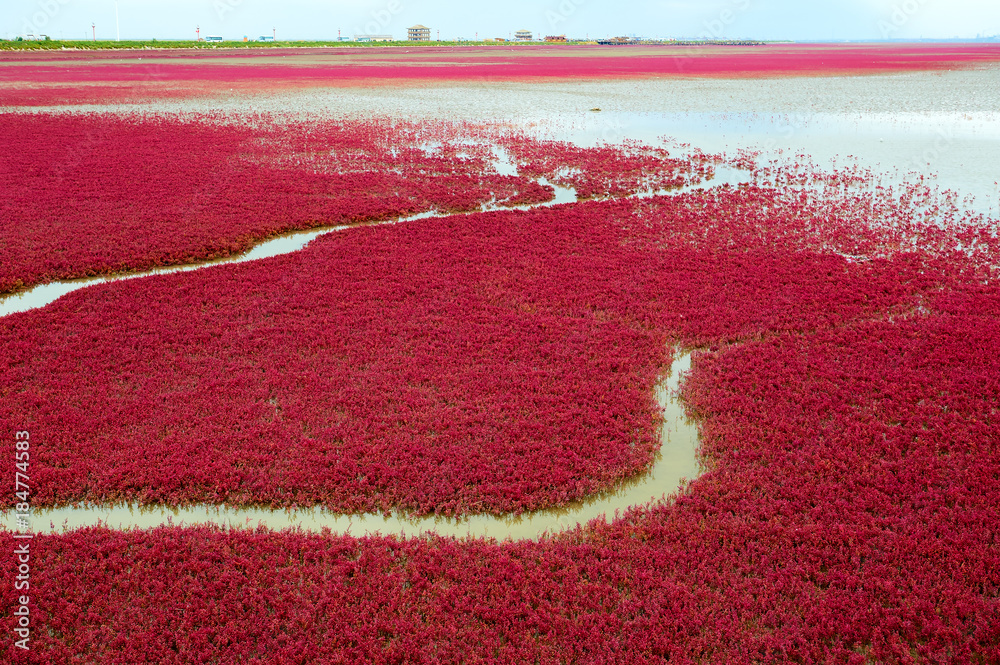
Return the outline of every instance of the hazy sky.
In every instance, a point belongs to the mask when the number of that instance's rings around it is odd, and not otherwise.
[[[121,38],[194,38],[197,25],[203,37],[210,34],[232,39],[270,34],[275,27],[279,39],[329,39],[361,33],[390,34],[403,39],[407,27],[419,22],[432,28],[432,38],[465,38],[504,37],[521,28],[537,33],[595,37],[634,34],[647,37],[683,37],[821,40],[904,38],[945,38],[1000,34],[1000,2],[993,0],[512,0],[479,3],[445,0],[118,0]],[[8,38],[38,32],[54,38],[90,38],[93,22],[99,39],[115,38],[115,0],[0,0],[5,7],[0,17],[0,35]]]

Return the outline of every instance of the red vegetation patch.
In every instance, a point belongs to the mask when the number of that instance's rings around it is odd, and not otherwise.
[[[1000,662],[1000,416],[1000,299],[995,272],[1000,252],[991,227],[932,203],[917,185],[891,194],[847,173],[830,174],[781,172],[782,186],[716,190],[638,201],[592,202],[529,212],[496,212],[331,233],[296,255],[86,289],[39,310],[0,319],[0,420],[31,430],[35,505],[78,499],[327,502],[336,507],[411,507],[418,510],[515,510],[575,497],[647,463],[656,424],[650,394],[668,342],[703,345],[683,394],[701,421],[707,472],[672,504],[633,511],[623,519],[536,543],[374,538],[170,528],[124,533],[93,529],[32,540],[33,653],[51,663],[86,659],[137,662],[472,662]],[[0,575],[16,577],[14,557],[4,557]],[[14,607],[16,591],[5,584],[0,601]],[[10,456],[0,474],[14,475]]]
[[[0,106],[107,102],[178,95],[225,95],[231,92],[262,92],[286,88],[388,83],[401,84],[441,81],[547,81],[563,79],[615,79],[664,76],[739,77],[842,75],[944,70],[1000,62],[1000,45],[987,44],[819,45],[799,44],[744,47],[670,46],[614,49],[594,46],[555,47],[519,47],[509,50],[474,47],[396,49],[280,49],[221,51],[144,52],[141,58],[115,53],[7,53],[6,61],[21,61],[16,65],[0,66],[0,82],[8,84],[0,91]],[[103,100],[87,85],[108,86]]]
[[[412,660],[520,662],[628,658],[630,662],[835,662],[839,663],[994,662],[1000,659],[1000,553],[995,539],[1000,510],[997,396],[1000,392],[1000,319],[986,316],[997,296],[995,288],[964,297],[966,313],[934,314],[896,322],[864,323],[807,336],[789,335],[701,354],[684,393],[701,419],[712,469],[672,505],[633,513],[624,520],[546,541],[503,544],[433,539],[407,540],[170,528],[126,533],[93,529],[32,540],[30,612],[36,623],[31,649],[49,662],[69,662],[84,652],[91,659],[136,662],[297,662],[301,659],[383,663]],[[5,607],[14,606],[15,589],[6,584],[0,592]],[[15,558],[3,557],[0,572],[14,579]],[[10,632],[13,617],[6,615],[0,625]]]
[[[870,662],[994,662],[1000,655],[1000,554],[995,537],[1000,518],[1000,403],[1000,318],[979,316],[975,315],[927,315],[901,321],[866,324],[805,337],[783,336],[769,343],[749,344],[700,357],[684,393],[703,422],[703,446],[716,469],[696,483],[693,494],[681,500],[680,510],[702,512],[709,559],[728,592],[721,605],[755,618],[747,642],[785,644],[798,659],[849,662],[862,654]],[[651,528],[638,519],[634,529],[669,540],[676,537],[672,514],[664,510],[661,524]]]
[[[651,193],[682,186],[690,183],[692,175],[699,180],[712,174],[712,169],[705,164],[670,159],[668,150],[646,146],[638,142],[626,142],[623,146],[611,145],[583,148],[568,143],[555,141],[526,141],[520,136],[510,136],[499,139],[518,165],[518,174],[534,178],[544,178],[561,186],[575,188],[578,199],[628,196],[637,192]]]
[[[0,155],[0,239],[11,256],[0,268],[0,292],[51,280],[134,270],[225,256],[246,250],[257,241],[291,230],[385,219],[432,210],[450,211],[474,209],[493,199],[519,197],[534,182],[497,175],[489,169],[482,155],[463,160],[447,149],[432,155],[420,148],[420,130],[377,123],[298,125],[278,129],[262,120],[230,124],[172,118],[123,119],[112,115],[83,117],[0,115],[2,131],[24,147]]]
[[[343,512],[404,508],[424,512],[502,512],[537,508],[583,497],[647,466],[653,457],[657,431],[651,394],[670,337],[686,342],[758,336],[774,330],[811,330],[912,306],[913,295],[936,284],[905,261],[852,264],[839,256],[774,251],[763,244],[720,254],[720,247],[694,248],[681,232],[700,231],[717,213],[702,206],[712,195],[655,200],[637,213],[632,202],[572,205],[532,212],[499,212],[352,230],[323,237],[300,253],[232,266],[96,287],[70,295],[46,308],[0,321],[5,385],[16,386],[3,407],[4,417],[50,435],[34,464],[38,505],[79,501],[215,502],[276,504],[322,503]],[[732,191],[723,197],[731,213],[743,195]],[[651,209],[662,222],[646,222]]]
[[[440,124],[412,125],[388,121],[277,123],[268,118],[234,120],[223,116],[121,118],[113,115],[67,116],[0,114],[0,128],[12,147],[0,156],[0,242],[9,257],[0,266],[0,294],[45,281],[152,268],[238,254],[262,240],[288,231],[390,219],[428,211],[449,212],[473,210],[487,204],[503,208],[551,200],[553,190],[523,176],[500,175],[493,166],[492,133],[473,126]],[[577,174],[558,177],[559,182],[582,187],[591,194],[627,194],[652,185],[659,187],[679,184],[703,171],[639,146],[606,149],[598,152],[573,151],[565,144],[508,138],[508,142],[531,154],[558,150],[563,164]]]
[[[299,659],[385,663],[413,660],[522,662],[599,659],[642,663],[685,662],[989,663],[1000,659],[1000,553],[995,538],[1000,515],[1000,428],[997,417],[1000,369],[1000,321],[981,314],[993,306],[967,294],[968,314],[933,314],[903,321],[858,324],[809,336],[787,335],[700,355],[684,394],[700,417],[712,469],[671,506],[633,513],[622,521],[542,543],[503,544],[426,539],[404,541],[173,528],[124,533],[95,529],[58,536],[36,536],[32,546],[32,615],[46,621],[32,648],[56,663],[80,653],[144,661],[295,662]],[[15,563],[7,556],[0,570],[13,579]],[[14,591],[7,585],[2,602],[12,606]]]
[[[487,255],[455,252],[448,239],[470,240],[471,230],[441,226],[422,237],[393,229],[338,235],[301,255],[208,270],[193,282],[181,275],[114,287],[57,303],[50,315],[36,311],[52,326],[44,336],[63,350],[36,365],[20,348],[4,356],[19,377],[46,365],[52,379],[67,372],[82,379],[58,408],[69,421],[59,424],[37,408],[56,398],[57,382],[39,381],[13,399],[3,417],[27,418],[53,436],[34,459],[35,502],[109,501],[265,503],[279,505],[323,503],[345,513],[404,507],[422,512],[517,511],[583,497],[649,464],[658,439],[651,393],[666,341],[615,322],[554,315],[510,299],[511,286],[477,274],[475,263],[491,261]],[[14,316],[0,324],[12,337],[28,321]],[[87,405],[100,395],[104,405],[99,411]],[[124,353],[109,363],[113,347]]]

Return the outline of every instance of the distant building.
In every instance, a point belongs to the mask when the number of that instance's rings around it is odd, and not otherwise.
[[[222,36],[212,35],[208,35],[204,38],[206,42],[220,42],[224,41]]]
[[[275,41],[275,37],[273,36],[274,35],[270,36],[263,35],[258,37],[257,41],[260,42],[271,42]]]
[[[419,24],[408,28],[408,41],[430,41],[431,30],[427,27]]]
[[[601,45],[633,45],[639,43],[635,39],[623,36],[613,37],[615,38],[601,39],[597,40],[597,43]]]
[[[545,37],[545,42],[567,42],[567,39],[566,35],[549,35]]]
[[[362,43],[379,42],[391,42],[395,40],[392,35],[355,35],[353,41]]]
[[[520,30],[515,33],[515,41],[532,41],[533,35],[530,30]]]

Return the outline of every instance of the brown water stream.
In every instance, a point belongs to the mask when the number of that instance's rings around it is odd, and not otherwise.
[[[661,433],[661,448],[650,470],[621,484],[615,489],[563,507],[508,517],[477,515],[459,519],[433,517],[410,519],[400,515],[363,514],[347,515],[332,513],[321,508],[278,510],[237,508],[213,505],[195,505],[182,508],[90,505],[35,510],[30,513],[30,529],[36,532],[61,532],[99,524],[111,528],[149,528],[170,524],[180,525],[213,524],[229,528],[254,528],[260,525],[276,530],[294,528],[317,533],[327,528],[334,534],[360,536],[368,534],[396,535],[412,537],[428,534],[458,537],[468,536],[515,540],[535,539],[546,533],[555,534],[604,516],[609,520],[618,512],[667,498],[677,492],[684,479],[694,479],[700,474],[697,460],[698,432],[696,424],[687,417],[677,394],[680,382],[691,364],[690,353],[675,356],[669,375],[657,387],[656,396],[664,417]],[[15,530],[14,511],[0,513],[6,529]]]
[[[341,515],[317,508],[279,510],[239,508],[216,505],[195,505],[181,508],[89,505],[32,511],[29,522],[31,530],[60,532],[100,524],[114,528],[149,528],[169,524],[214,524],[230,528],[251,528],[262,525],[272,529],[297,528],[317,532],[327,529],[336,534],[394,534],[409,537],[432,533],[444,536],[473,536],[515,540],[532,539],[547,533],[559,533],[603,516],[613,518],[616,513],[673,495],[684,479],[694,479],[699,473],[696,457],[698,434],[696,425],[687,418],[676,394],[682,374],[690,368],[690,354],[675,357],[670,374],[657,388],[657,399],[664,416],[660,450],[651,469],[620,484],[617,488],[564,507],[509,517],[478,515],[457,519],[434,517],[411,519],[401,515],[384,516],[380,514]],[[0,300],[0,316],[45,306],[67,293],[103,282],[146,277],[162,273],[196,270],[224,264],[255,260],[299,251],[321,234],[347,230],[354,226],[335,226],[284,235],[264,242],[242,255],[197,264],[156,269],[145,272],[42,284],[28,291]],[[640,192],[636,197],[670,194],[740,181],[741,173],[720,173],[716,180],[666,192]],[[575,190],[553,185],[557,194],[552,201],[512,209],[533,209],[578,201]],[[505,151],[495,148],[497,171],[516,175],[517,169]],[[387,220],[378,224],[394,224],[437,216],[433,211],[402,219]],[[0,514],[7,529],[16,530],[15,514],[11,510]],[[487,205],[484,210],[497,209]]]

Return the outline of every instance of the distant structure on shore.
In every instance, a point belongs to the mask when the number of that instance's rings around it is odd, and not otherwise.
[[[729,40],[716,39],[710,40],[701,39],[697,40],[679,40],[671,39],[655,42],[667,45],[678,46],[704,46],[708,45],[713,46],[762,46],[767,45],[767,42],[756,40],[739,39]]]
[[[408,28],[408,41],[430,41],[431,29],[418,23],[417,25]]]
[[[575,44],[613,46],[762,46],[770,42],[746,39],[671,38],[667,37],[650,38],[634,35],[597,38],[588,36],[559,34],[555,35],[546,35],[526,29],[521,29],[504,36],[482,37],[477,32],[474,41],[461,37],[451,38],[452,42],[463,43],[471,41],[492,44],[500,44],[509,42],[526,43]],[[336,42],[373,43],[398,43],[401,38],[388,34],[356,33],[351,36],[343,35],[337,30]],[[407,29],[406,39],[411,42],[441,42],[440,29],[432,37],[432,29],[422,24],[417,24]],[[225,42],[230,45],[241,40],[237,38],[225,38],[220,35],[202,36],[201,28],[195,28],[196,42],[215,44]],[[7,42],[21,42],[50,41],[51,37],[41,34],[29,34],[6,39],[0,38],[0,44]],[[272,28],[272,35],[264,35],[254,38],[244,35],[242,41],[264,43],[276,41],[276,30]],[[169,43],[179,43],[186,40],[169,40],[155,46],[170,48]],[[979,38],[980,42],[1000,42],[997,36]],[[96,35],[92,34],[86,40],[96,42]],[[311,40],[294,40],[303,44],[313,43]],[[79,40],[66,40],[67,43],[80,44]],[[314,43],[330,43],[326,41],[318,40]],[[935,44],[935,40],[921,40]]]
[[[629,45],[638,43],[637,40],[627,37],[613,37],[615,38],[603,39],[598,39],[597,43],[601,45]]]

